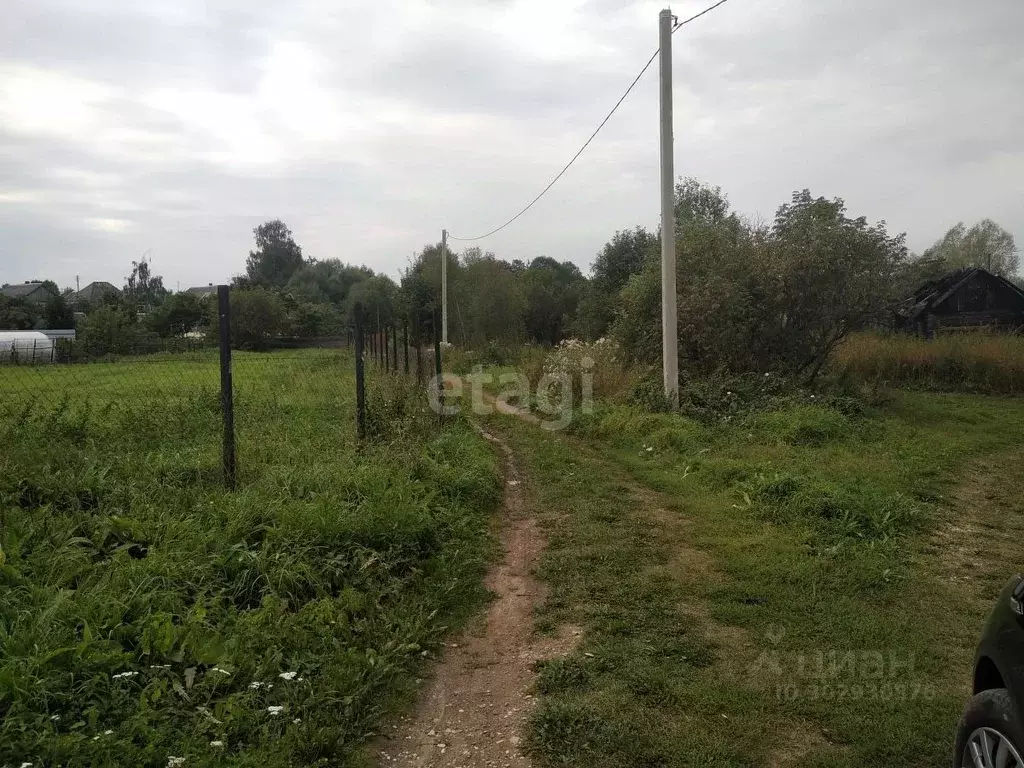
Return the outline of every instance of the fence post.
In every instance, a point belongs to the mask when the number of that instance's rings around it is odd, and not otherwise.
[[[404,371],[405,375],[408,375],[410,371],[409,358],[409,326],[408,319],[403,320],[403,338],[404,360]]]
[[[399,370],[398,359],[398,350],[397,346],[398,338],[398,332],[397,325],[393,325],[391,331],[392,329],[392,369],[396,374]]]
[[[221,401],[223,421],[223,468],[225,484],[230,491],[236,488],[236,461],[231,354],[230,337],[230,300],[229,285],[218,285],[220,371],[221,377]]]
[[[362,303],[358,301],[355,305],[355,325],[354,336],[356,367],[356,396],[357,418],[357,436],[360,441],[365,440],[366,430],[365,376],[364,359],[364,340],[362,310]]]
[[[423,337],[423,318],[421,313],[417,313],[417,322],[415,335],[416,357],[416,368],[417,382],[422,383],[424,379],[424,374],[422,357]]]

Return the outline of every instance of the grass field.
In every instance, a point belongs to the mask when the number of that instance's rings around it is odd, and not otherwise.
[[[861,333],[853,335],[839,347],[830,366],[839,375],[863,381],[887,383],[891,385],[943,391],[1012,394],[1024,394],[1024,337],[1017,335],[970,334],[964,335],[943,335],[931,340],[900,334]]]
[[[540,766],[933,766],[950,764],[955,723],[969,694],[971,663],[982,621],[1000,585],[1024,566],[1018,543],[1024,530],[1024,505],[1020,497],[1024,401],[977,396],[903,393],[882,409],[844,411],[806,400],[710,427],[676,416],[647,414],[625,407],[605,407],[575,421],[570,434],[552,435],[509,417],[492,417],[516,449],[550,541],[542,572],[552,596],[539,620],[542,631],[564,624],[583,627],[583,642],[572,656],[542,665],[538,682],[540,703],[527,734],[532,756]]]
[[[480,579],[492,549],[488,518],[500,498],[500,482],[492,450],[465,421],[454,420],[442,429],[422,414],[409,386],[371,372],[371,424],[376,440],[356,449],[351,357],[341,350],[235,355],[235,380],[240,478],[236,493],[223,490],[220,467],[221,429],[218,363],[208,354],[101,364],[0,369],[0,671],[0,765],[123,766],[211,765],[260,766],[355,764],[358,746],[412,693],[416,677],[450,628],[459,624],[486,598]]]

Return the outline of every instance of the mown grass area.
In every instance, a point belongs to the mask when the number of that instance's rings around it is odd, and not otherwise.
[[[809,397],[712,425],[620,407],[599,407],[592,416],[577,415],[568,435],[554,436],[507,417],[498,417],[511,438],[551,537],[542,572],[553,594],[540,626],[569,622],[585,627],[583,643],[569,658],[543,666],[539,681],[540,703],[528,734],[532,753],[541,766],[930,766],[950,764],[955,724],[969,692],[970,666],[985,612],[1002,582],[1024,566],[1024,561],[985,560],[984,542],[970,541],[971,589],[949,579],[949,538],[937,535],[973,510],[957,506],[957,487],[981,459],[1005,468],[1023,462],[1024,402],[990,397],[903,392],[883,408],[862,410],[840,399],[841,411]],[[989,476],[987,496],[1013,497],[1020,473]],[[1024,524],[1024,504],[1006,512],[1009,530]]]
[[[929,340],[902,334],[861,333],[853,335],[838,348],[829,367],[839,375],[860,381],[888,383],[892,385],[934,390],[1002,394],[1024,394],[1024,336],[1004,334],[948,334]]]
[[[486,598],[480,579],[493,548],[488,521],[502,490],[492,450],[465,421],[451,420],[442,430],[420,405],[416,389],[377,370],[370,372],[371,443],[356,449],[351,356],[338,350],[236,355],[235,370],[240,479],[237,492],[226,492],[221,483],[219,373],[213,356],[196,356],[91,365],[0,370],[4,393],[0,441],[0,764],[166,767],[174,756],[193,766],[355,765],[359,745],[412,693],[416,675],[450,628],[459,624]]]

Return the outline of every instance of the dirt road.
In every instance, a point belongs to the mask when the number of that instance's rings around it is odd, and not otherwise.
[[[527,513],[520,484],[520,475],[509,447],[486,431],[483,435],[503,452],[505,481],[504,514],[500,536],[503,560],[489,572],[485,583],[495,596],[482,623],[450,643],[413,713],[402,720],[389,736],[380,740],[374,748],[380,766],[444,766],[448,768],[520,768],[531,764],[520,751],[522,726],[533,704],[530,689],[536,661],[566,652],[576,640],[572,630],[555,639],[538,638],[533,631],[533,609],[543,599],[542,588],[532,573],[545,543],[535,519]]]

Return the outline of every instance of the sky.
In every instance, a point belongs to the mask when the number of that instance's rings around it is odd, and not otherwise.
[[[584,142],[657,47],[657,20],[664,3],[620,0],[363,0],[34,0],[6,4],[0,35],[0,283],[52,278],[63,288],[102,279],[119,285],[144,253],[171,289],[226,281],[243,270],[255,226],[274,217],[285,221],[308,257],[355,262],[396,277],[422,246],[439,241],[441,228],[468,238],[496,228],[536,195]],[[732,0],[674,34],[675,172],[721,186],[738,212],[768,221],[796,189],[845,200],[851,215],[886,221],[891,233],[906,232],[910,248],[920,252],[957,222],[993,218],[1024,244],[1024,4],[1016,0]],[[547,255],[588,268],[602,245],[619,229],[659,224],[658,68],[653,65],[590,147],[552,190],[516,224],[477,244],[507,259]],[[671,6],[680,19],[702,10],[711,0],[688,0]]]

